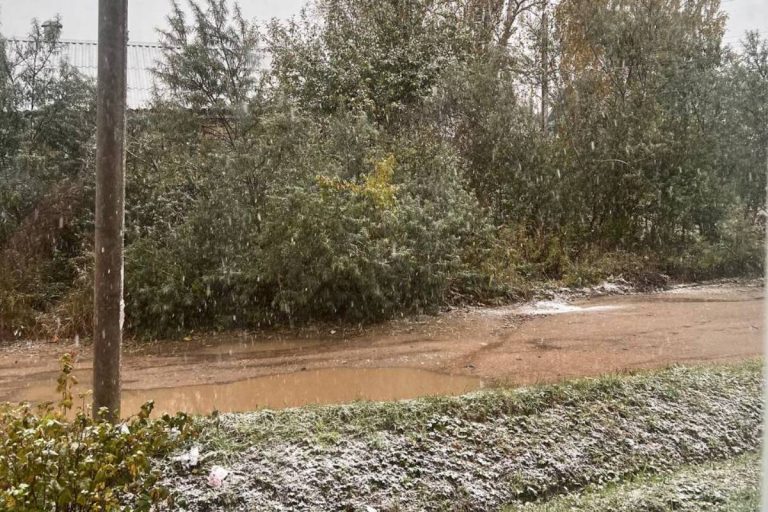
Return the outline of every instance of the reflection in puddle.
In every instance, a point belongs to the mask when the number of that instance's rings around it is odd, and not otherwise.
[[[129,414],[136,412],[145,401],[154,400],[156,413],[183,411],[198,414],[207,414],[215,410],[222,412],[241,412],[264,408],[279,408],[296,407],[311,404],[330,404],[350,402],[358,400],[385,401],[436,395],[458,395],[481,388],[483,384],[481,380],[473,377],[447,375],[424,370],[405,368],[378,368],[372,369],[339,368],[306,371],[253,378],[227,383],[208,384],[154,389],[126,389],[123,393],[122,411]],[[22,399],[36,402],[54,399],[55,384],[35,385],[25,389]]]

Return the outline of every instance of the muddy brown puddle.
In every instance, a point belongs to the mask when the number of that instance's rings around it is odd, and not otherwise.
[[[676,288],[665,293],[609,296],[569,301],[548,300],[496,308],[466,308],[432,317],[415,317],[361,329],[321,328],[308,332],[194,334],[191,340],[127,345],[123,360],[124,413],[131,414],[146,400],[154,399],[157,411],[203,413],[291,407],[313,404],[333,404],[361,400],[384,401],[435,395],[456,395],[497,383],[515,386],[676,364],[692,364],[741,360],[762,354],[764,291],[759,284],[722,283]],[[54,399],[58,357],[65,352],[74,353],[76,374],[81,382],[76,391],[89,390],[93,356],[89,347],[41,342],[22,342],[0,348],[0,401],[42,401]]]
[[[122,409],[124,414],[136,413],[142,404],[153,399],[158,414],[180,411],[199,414],[207,414],[213,411],[226,412],[242,412],[265,408],[277,409],[315,404],[336,404],[362,400],[375,401],[386,401],[440,395],[460,395],[480,388],[484,385],[480,379],[468,376],[448,375],[431,371],[409,368],[334,368],[252,378],[232,382],[151,389],[126,389],[123,394]],[[35,402],[55,400],[55,379],[48,382],[36,383],[24,389],[19,396],[19,400]],[[80,387],[86,389],[90,387],[85,380]]]

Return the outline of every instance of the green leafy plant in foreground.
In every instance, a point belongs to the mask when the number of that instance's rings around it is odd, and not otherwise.
[[[65,354],[62,358],[57,390],[62,396],[57,404],[48,403],[35,406],[28,403],[0,405],[0,428],[3,432],[0,447],[0,510],[29,511],[43,510],[66,511],[112,511],[129,509],[125,503],[131,503],[130,510],[148,510],[152,504],[168,498],[168,491],[158,484],[159,474],[152,469],[151,458],[168,452],[190,435],[193,429],[191,420],[183,413],[172,416],[165,415],[158,419],[149,419],[154,403],[146,402],[137,414],[116,425],[102,419],[92,419],[87,407],[73,408],[73,387],[76,383],[71,355]]]

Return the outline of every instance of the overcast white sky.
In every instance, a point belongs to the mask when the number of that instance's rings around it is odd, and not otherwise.
[[[44,20],[58,13],[62,15],[64,28],[63,37],[67,39],[96,40],[97,8],[98,0],[0,0],[0,32],[9,37],[19,37],[25,34],[32,18]],[[729,13],[729,19],[726,42],[734,42],[740,38],[747,29],[759,29],[763,35],[768,35],[768,0],[722,0],[724,9]],[[131,41],[151,42],[157,39],[155,27],[162,25],[169,9],[169,0],[129,0],[129,27]],[[240,4],[246,17],[265,20],[275,17],[286,18],[298,12],[305,0],[239,0]]]
[[[7,37],[18,37],[26,34],[31,18],[47,19],[58,13],[62,16],[63,30],[62,37],[66,39],[89,40],[97,40],[97,12],[98,0],[0,0],[0,32]],[[149,42],[157,40],[156,27],[165,25],[165,18],[170,10],[171,0],[129,0],[129,37],[133,42]],[[287,18],[299,11],[305,0],[238,0],[244,15],[248,19],[268,20],[274,17]],[[187,1],[181,1],[183,6]]]

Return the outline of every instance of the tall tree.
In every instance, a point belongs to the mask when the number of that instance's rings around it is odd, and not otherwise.
[[[166,100],[177,109],[189,110],[194,114],[203,116],[215,122],[215,126],[209,131],[211,135],[223,135],[226,142],[233,148],[250,125],[241,121],[248,117],[249,105],[255,95],[258,82],[257,71],[260,59],[258,46],[259,36],[256,26],[244,18],[237,4],[230,7],[228,0],[206,0],[205,4],[192,0],[187,0],[192,16],[190,21],[177,1],[173,1],[173,10],[167,20],[170,28],[160,31],[163,57],[154,72],[164,86]]]
[[[274,76],[282,91],[315,112],[327,114],[342,111],[357,111],[366,113],[371,119],[394,130],[406,123],[426,97],[430,95],[442,71],[453,62],[463,59],[472,43],[464,24],[457,24],[455,5],[437,0],[315,0],[315,13],[304,12],[301,20],[283,24],[276,22],[270,25],[269,41]]]
[[[730,54],[726,68],[726,78],[722,95],[724,106],[723,144],[720,148],[719,155],[725,179],[737,186],[737,193],[744,203],[745,213],[752,218],[765,208],[766,195],[766,162],[768,162],[768,40],[761,38],[757,32],[748,32],[741,42],[738,49]]]
[[[719,71],[724,18],[717,0],[684,1],[680,0],[566,0],[557,7],[557,20],[561,46],[560,71],[563,88],[557,134],[566,145],[573,206],[582,216],[581,229],[584,235],[610,246],[631,247],[680,243],[689,235],[711,231],[714,218],[720,214],[721,194],[711,154],[716,97],[714,83]]]

